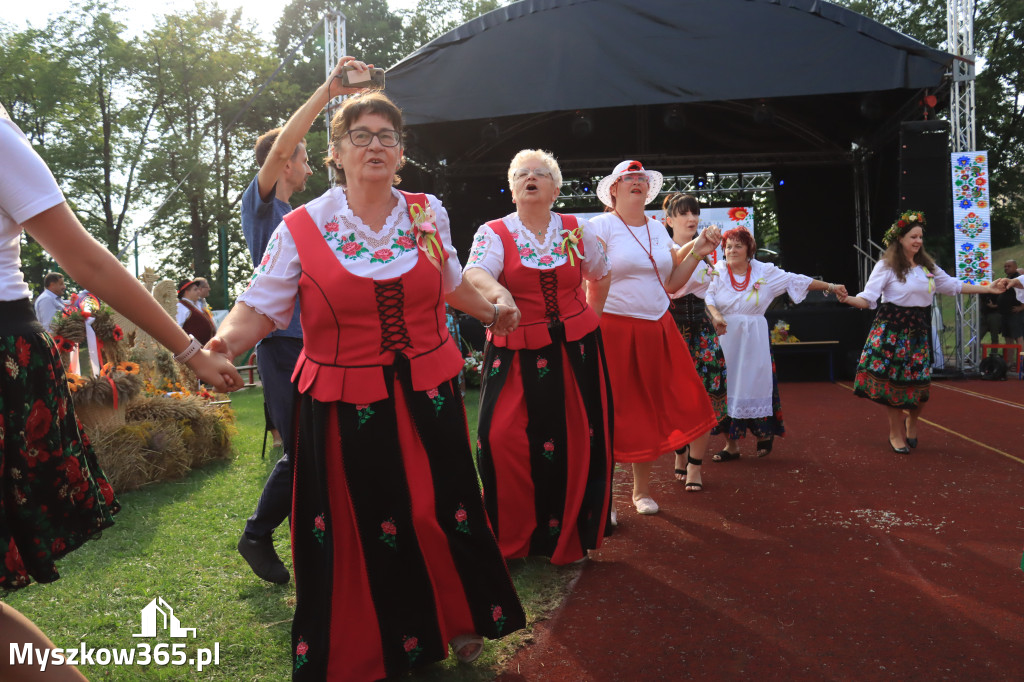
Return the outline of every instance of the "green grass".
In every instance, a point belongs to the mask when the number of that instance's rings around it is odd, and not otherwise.
[[[113,528],[59,562],[62,579],[50,585],[34,584],[3,599],[29,617],[61,647],[129,648],[141,643],[185,642],[188,655],[219,642],[220,664],[198,672],[188,666],[85,666],[80,669],[92,680],[287,680],[290,675],[290,629],[294,606],[294,585],[275,586],[256,579],[234,548],[280,451],[269,452],[266,460],[260,458],[263,434],[262,395],[255,389],[236,394],[233,399],[239,429],[233,441],[234,458],[193,472],[185,479],[157,484],[118,497],[123,507]],[[579,569],[575,567],[557,568],[542,560],[513,560],[510,569],[531,623],[543,618],[560,604]],[[458,665],[453,659],[421,669],[412,679],[491,680],[502,663],[531,636],[531,628],[489,644],[480,660],[472,666]],[[184,627],[197,627],[196,639],[183,640],[132,638],[140,629],[140,610],[158,595],[169,603]],[[275,535],[278,552],[291,568],[288,532],[283,528]],[[475,443],[477,391],[470,391],[466,398],[472,435]]]

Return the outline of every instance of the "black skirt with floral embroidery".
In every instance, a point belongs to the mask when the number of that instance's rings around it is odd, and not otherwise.
[[[119,507],[111,488],[96,460],[94,451],[76,418],[64,371],[53,341],[36,320],[31,303],[27,300],[0,302],[0,555],[0,588],[15,589],[28,585],[33,579],[43,584],[59,579],[54,562],[111,525]]]

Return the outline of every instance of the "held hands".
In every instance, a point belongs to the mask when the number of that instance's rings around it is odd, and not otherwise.
[[[715,250],[721,241],[721,231],[717,226],[712,225],[705,228],[697,238],[693,248],[701,257],[707,256]]]
[[[1002,293],[1013,286],[1013,280],[1006,278],[999,278],[988,285],[989,290],[994,293]]]
[[[717,335],[721,336],[727,333],[727,322],[721,314],[711,314],[711,320]]]
[[[497,303],[498,317],[496,322],[490,330],[495,336],[505,336],[515,330],[519,323],[521,315],[519,309],[514,305],[499,302]]]
[[[836,295],[837,299],[840,303],[844,303],[849,296],[849,294],[845,286],[846,285],[838,284],[834,286],[833,293]]]
[[[244,382],[231,361],[223,354],[208,349],[215,339],[211,339],[206,348],[195,354],[187,363],[201,381],[211,386],[218,392],[222,393],[235,391],[243,387]]]

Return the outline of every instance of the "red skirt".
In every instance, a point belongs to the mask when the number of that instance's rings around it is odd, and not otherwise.
[[[663,454],[678,449],[710,431],[716,424],[715,415],[709,398],[695,369],[687,347],[670,314],[666,312],[659,320],[654,321],[603,313],[600,324],[604,340],[609,377],[612,388],[615,430],[613,444],[614,457],[617,462],[651,462]]]

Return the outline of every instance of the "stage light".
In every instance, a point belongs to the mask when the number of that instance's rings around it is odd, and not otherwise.
[[[784,179],[780,179],[779,181],[778,179],[778,186],[782,187],[783,186],[785,185],[785,181]]]
[[[753,108],[752,114],[754,122],[760,125],[766,125],[772,123],[774,120],[774,111],[768,104],[762,101]]]
[[[685,116],[681,107],[677,105],[673,105],[668,107],[663,115],[663,124],[668,131],[677,133],[683,130],[685,126]]]
[[[588,114],[577,111],[570,127],[573,137],[582,138],[589,136],[594,131],[594,125],[592,117]]]
[[[481,142],[487,143],[496,141],[500,135],[500,128],[494,121],[490,121],[482,128],[480,134]]]
[[[703,172],[694,174],[695,185],[698,189],[702,189],[706,187],[708,180],[707,174]]]

